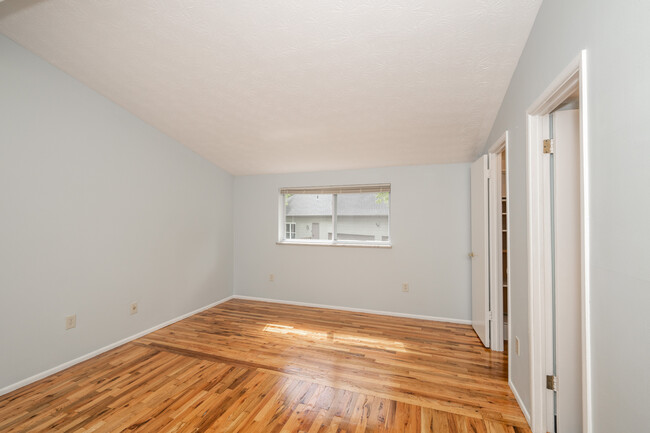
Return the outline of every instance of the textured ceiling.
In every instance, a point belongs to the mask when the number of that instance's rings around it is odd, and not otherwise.
[[[7,0],[0,3],[0,28],[1,32],[232,174],[273,173],[471,161],[486,139],[542,0],[345,0],[136,0]]]

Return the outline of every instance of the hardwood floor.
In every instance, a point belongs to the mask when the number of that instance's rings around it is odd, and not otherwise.
[[[0,431],[5,432],[132,432],[409,432],[500,433],[531,432],[507,384],[507,360],[504,354],[484,349],[470,326],[234,299],[6,395],[0,398]]]

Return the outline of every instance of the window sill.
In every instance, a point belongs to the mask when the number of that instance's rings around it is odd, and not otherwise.
[[[342,247],[365,248],[378,248],[391,249],[393,244],[387,243],[346,243],[336,242],[338,243],[330,242],[311,242],[289,241],[277,241],[276,245],[306,246],[335,247]]]

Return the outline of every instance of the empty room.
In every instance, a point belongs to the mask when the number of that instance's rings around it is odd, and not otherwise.
[[[183,0],[0,0],[0,432],[619,433],[650,431],[650,136],[650,2],[634,0],[343,0],[339,1]]]

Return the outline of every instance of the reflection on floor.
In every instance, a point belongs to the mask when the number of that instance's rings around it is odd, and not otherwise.
[[[0,432],[52,431],[97,432],[135,431],[140,432],[375,432],[529,432],[524,418],[507,384],[507,360],[504,354],[484,349],[470,326],[242,300],[231,300],[0,398]]]

